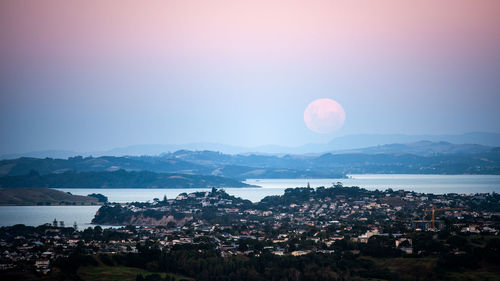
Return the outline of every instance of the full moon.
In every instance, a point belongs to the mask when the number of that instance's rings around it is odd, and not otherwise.
[[[322,134],[326,134],[331,133],[339,129],[343,126],[345,119],[345,113],[343,107],[337,102],[331,99],[325,98],[321,99],[318,99],[310,103],[307,107],[304,112],[304,121],[306,125],[311,131]]]

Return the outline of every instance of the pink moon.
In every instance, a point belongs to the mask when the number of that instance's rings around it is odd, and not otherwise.
[[[339,129],[343,126],[345,119],[345,112],[342,106],[337,102],[331,99],[325,98],[321,98],[323,99],[318,99],[310,103],[307,107],[304,112],[304,121],[306,125],[311,131],[322,134],[326,134],[331,133]]]

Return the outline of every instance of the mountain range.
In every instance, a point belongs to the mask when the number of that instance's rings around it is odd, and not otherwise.
[[[385,153],[400,153],[413,154],[427,156],[441,154],[451,154],[456,153],[465,154],[484,153],[492,150],[492,147],[478,144],[454,144],[442,141],[438,142],[426,141],[417,141],[419,142],[405,143],[398,143],[381,145],[357,149],[347,150],[332,152],[337,154],[354,153],[376,154]]]
[[[242,154],[246,153],[263,154],[319,154],[329,152],[340,153],[363,148],[379,146],[391,144],[401,144],[412,143],[421,141],[440,142],[447,142],[455,144],[474,144],[493,147],[500,146],[500,133],[473,132],[471,133],[452,135],[416,135],[394,134],[367,134],[349,135],[337,137],[327,143],[314,143],[293,147],[275,145],[271,145],[252,147],[244,147],[224,144],[212,143],[168,144],[141,144],[115,148],[103,151],[79,152],[68,150],[48,150],[6,154],[0,155],[0,159],[14,159],[22,157],[28,157],[43,158],[47,157],[54,158],[66,158],[76,156],[135,156],[148,155],[152,156],[180,150],[204,150],[217,151],[228,154]]]
[[[500,174],[500,147],[493,147],[475,144],[455,144],[444,142],[419,141],[405,144],[389,144],[346,151],[317,154],[295,154],[276,155],[254,154],[226,154],[215,151],[202,151],[180,150],[155,156],[111,156],[89,157],[76,156],[65,159],[41,158],[31,158],[25,157],[0,161],[0,187],[52,187],[57,186],[80,187],[116,187],[123,186],[138,187],[211,186],[246,186],[240,182],[246,179],[273,178],[340,178],[350,174],[376,173],[391,174]]]

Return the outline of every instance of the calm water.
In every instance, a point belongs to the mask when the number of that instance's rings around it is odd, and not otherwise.
[[[368,175],[352,175],[347,179],[275,179],[247,180],[246,183],[260,186],[263,188],[226,188],[226,193],[256,202],[267,196],[283,194],[285,189],[291,187],[304,187],[309,183],[311,187],[323,186],[328,187],[335,183],[340,181],[346,186],[357,186],[371,190],[384,190],[390,188],[394,190],[404,189],[418,192],[442,194],[447,193],[481,193],[500,192],[500,176],[496,175]],[[52,221],[56,218],[65,222],[68,227],[76,221],[80,227],[88,226],[99,206],[0,206],[0,226],[11,225],[21,223],[28,225],[38,225]],[[150,201],[154,198],[162,199],[165,194],[169,198],[174,198],[181,192],[207,191],[211,189],[204,188],[195,189],[58,189],[77,195],[87,195],[93,193],[101,193],[108,197],[109,201],[116,202]]]
[[[442,194],[449,193],[483,193],[500,192],[500,175],[428,175],[390,174],[367,174],[359,175],[353,174],[347,179],[273,179],[247,180],[246,183],[257,185],[267,188],[275,188],[283,190],[287,187],[307,186],[308,181],[311,187],[323,186],[328,187],[337,182],[342,182],[344,186],[358,186],[370,190],[385,190],[389,188],[396,190],[402,189],[416,192]]]
[[[0,206],[0,226],[6,226],[18,224],[22,224],[36,226],[46,223],[51,223],[55,218],[59,221],[64,221],[65,226],[73,226],[75,221],[80,229],[88,227],[95,214],[99,207],[100,206]]]

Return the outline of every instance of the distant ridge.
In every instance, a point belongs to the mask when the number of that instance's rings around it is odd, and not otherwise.
[[[135,156],[148,155],[153,156],[180,150],[205,151],[203,150],[218,151],[227,154],[260,153],[263,154],[294,154],[323,153],[335,151],[358,149],[393,144],[403,144],[414,143],[422,141],[441,142],[447,142],[453,144],[473,144],[485,146],[496,147],[500,147],[500,133],[476,132],[452,135],[416,135],[394,134],[359,134],[336,137],[327,143],[314,143],[293,147],[274,145],[268,145],[252,147],[244,147],[224,144],[212,143],[166,144],[141,144],[115,148],[103,151],[85,152],[78,152],[66,150],[52,150],[36,151],[25,153],[16,153],[0,155],[0,159],[15,159],[20,157],[51,158],[65,158],[79,155],[84,156]]]
[[[51,158],[64,159],[75,156],[79,155],[79,153],[74,151],[66,150],[42,150],[38,151],[34,151],[23,153],[12,153],[0,155],[0,159],[14,159],[24,157],[43,158],[47,158],[47,157]]]
[[[399,143],[382,145],[363,148],[359,149],[345,150],[338,151],[337,154],[354,153],[377,154],[383,153],[398,154],[404,153],[409,154],[421,155],[425,156],[439,154],[452,154],[456,153],[461,154],[474,154],[492,151],[493,147],[475,144],[454,144],[442,141],[438,142],[424,141],[417,141],[419,142],[405,143],[403,144]]]
[[[327,144],[330,148],[334,148],[338,150],[359,148],[398,143],[412,143],[421,141],[442,142],[446,142],[454,144],[476,144],[486,146],[500,146],[500,133],[473,132],[469,133],[456,135],[422,135],[386,134],[364,134],[343,136],[335,138]]]
[[[237,180],[268,178],[341,178],[347,174],[366,173],[413,174],[417,173],[432,174],[500,174],[500,153],[499,148],[474,144],[454,144],[446,142],[419,141],[414,143],[381,145],[358,149],[334,151],[314,154],[295,154],[275,155],[251,153],[237,154],[225,154],[220,152],[206,150],[200,151],[180,150],[155,156],[126,156],[74,157],[67,159],[37,158],[21,158],[10,160],[0,160],[0,179],[5,176],[22,176],[27,177],[34,172],[44,175],[53,174],[61,174],[73,171],[80,172],[113,172],[121,170],[132,172],[148,171],[155,173],[173,173],[191,175],[217,176]]]

